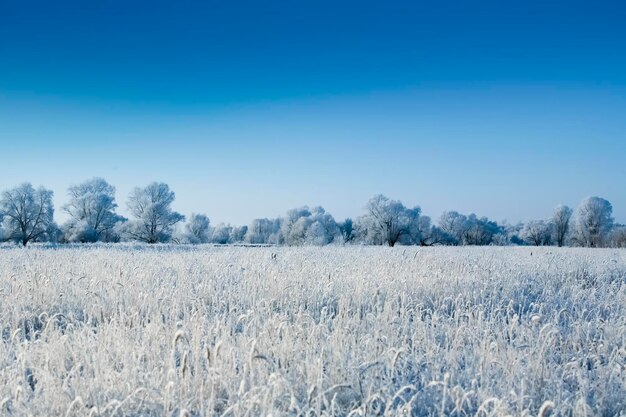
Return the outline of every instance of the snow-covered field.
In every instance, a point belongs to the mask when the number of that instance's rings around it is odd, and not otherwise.
[[[0,248],[0,416],[320,416],[431,415],[478,416],[531,415],[612,416],[626,413],[626,251],[542,248],[483,248],[349,247],[293,248],[96,246],[67,248]]]

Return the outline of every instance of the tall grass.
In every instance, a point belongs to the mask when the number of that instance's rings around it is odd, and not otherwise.
[[[614,416],[626,413],[626,250],[601,250],[538,248],[386,248],[352,247],[292,248],[95,246],[91,247],[0,249],[0,415],[15,416],[421,416]]]

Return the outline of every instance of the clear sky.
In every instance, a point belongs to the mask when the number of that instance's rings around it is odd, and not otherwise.
[[[443,210],[452,209],[512,221],[548,217],[559,202],[575,206],[587,195],[600,195],[613,203],[617,220],[626,222],[626,8],[624,1],[351,1],[106,1],[58,1],[0,0],[0,189],[28,181],[54,189],[57,208],[65,202],[67,186],[98,175],[115,184],[122,213],[130,188],[156,180],[167,182],[177,194],[176,209],[186,214],[203,211],[215,222],[247,223],[254,217],[274,217],[297,205],[322,205],[339,219],[360,215],[367,199],[378,192],[411,205],[421,205],[425,213],[437,218]]]

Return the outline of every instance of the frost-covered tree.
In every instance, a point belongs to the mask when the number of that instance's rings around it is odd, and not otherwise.
[[[467,227],[467,217],[455,211],[446,211],[441,216],[439,220],[439,227],[444,234],[446,243],[452,245],[459,245],[463,244],[463,236]]]
[[[615,225],[610,235],[611,246],[619,248],[626,248],[626,225],[620,225]]]
[[[246,232],[244,238],[244,242],[251,244],[277,244],[281,243],[281,237],[280,233],[281,223],[281,219],[271,219],[264,218],[253,220]]]
[[[439,221],[439,226],[444,235],[444,239],[448,244],[457,245],[489,245],[493,243],[496,236],[505,232],[496,222],[492,221],[485,217],[480,218],[473,213],[467,216],[454,211],[444,212]]]
[[[524,227],[524,223],[518,223],[514,225],[510,224],[506,221],[502,223],[501,222],[500,227],[502,232],[494,236],[494,244],[502,246],[509,245],[525,245],[526,243],[522,237],[522,231]]]
[[[568,235],[570,230],[570,224],[573,212],[571,208],[565,205],[560,205],[556,207],[553,215],[552,220],[554,236],[554,240],[559,247],[564,246]]]
[[[282,219],[280,231],[286,245],[293,246],[302,245],[305,243],[306,231],[310,224],[311,212],[307,206],[289,210],[284,218]]]
[[[312,223],[310,224],[309,229],[317,223],[322,227],[314,226],[319,232],[314,232],[306,231],[311,235],[319,236],[315,243],[311,243],[310,238],[307,243],[312,244],[319,245],[322,240],[324,245],[332,243],[341,240],[341,232],[339,226],[332,215],[324,210],[323,208],[318,206],[312,209],[312,211],[310,219]]]
[[[305,243],[309,245],[321,246],[325,245],[329,243],[329,237],[325,228],[323,224],[319,221],[314,221],[307,229],[305,235]]]
[[[551,245],[551,237],[553,233],[553,227],[552,223],[541,220],[532,220],[525,224],[521,232],[521,236],[524,241],[531,245],[540,246]]]
[[[110,242],[115,243],[119,242],[123,240],[126,234],[126,227],[127,219],[124,218],[122,221],[117,222],[113,228],[108,230],[104,231],[101,236],[101,241],[106,242]]]
[[[587,247],[601,247],[605,245],[609,234],[613,226],[612,210],[612,206],[610,202],[604,199],[597,197],[589,197],[582,202],[578,208],[576,214],[576,221],[575,240],[579,245]]]
[[[171,210],[171,205],[175,198],[175,193],[169,189],[168,184],[154,182],[143,188],[137,187],[131,192],[128,201],[128,208],[134,219],[128,222],[126,232],[130,239],[138,240],[148,243],[153,243],[166,242],[170,240],[175,225],[179,222],[184,220],[184,216]]]
[[[53,219],[54,210],[52,201],[53,191],[40,187],[36,189],[29,183],[25,183],[17,187],[3,192],[0,198],[0,216],[2,220],[4,240],[10,240],[21,243],[24,247],[30,242],[56,240],[58,229]]]
[[[468,245],[491,245],[495,236],[502,233],[500,226],[496,222],[492,221],[485,217],[478,218],[475,214],[472,213],[467,217],[465,230],[463,236],[463,244]]]
[[[184,242],[195,244],[209,243],[210,238],[210,221],[207,215],[192,213],[188,221],[185,225],[183,239]]]
[[[413,209],[405,209],[403,218],[406,226],[406,232],[401,237],[399,242],[405,245],[431,246],[446,243],[446,239],[445,235],[440,228],[432,224],[432,219],[428,216],[422,215],[420,207],[414,207]]]
[[[210,241],[217,244],[227,244],[231,243],[230,239],[232,234],[233,228],[232,226],[222,223],[221,223],[212,229]]]
[[[353,220],[350,218],[346,218],[342,223],[338,224],[339,230],[344,243],[350,243],[354,241],[356,236],[354,226]]]
[[[239,243],[244,241],[245,237],[246,234],[248,230],[248,226],[243,225],[245,226],[233,226],[231,232],[229,240],[230,240],[230,243]]]
[[[383,195],[376,195],[367,202],[366,209],[366,214],[357,219],[358,232],[360,237],[364,243],[373,244],[385,244],[392,247],[397,243],[414,244],[416,237],[415,233],[418,229],[417,223],[421,211],[419,207],[408,209],[399,201],[391,200]]]
[[[355,219],[353,224],[354,236],[355,236],[354,240],[362,244],[373,245],[382,245],[382,240],[378,231],[373,228],[369,219],[367,216],[360,216]]]
[[[289,210],[286,216],[281,223],[281,233],[284,243],[291,246],[310,244],[315,245],[324,245],[333,242],[340,233],[339,227],[333,217],[320,206],[310,209],[306,206],[300,208]],[[316,223],[315,230],[311,231],[308,230]]]
[[[126,220],[114,212],[117,207],[115,200],[115,188],[101,178],[94,178],[77,185],[71,186],[68,191],[70,199],[63,209],[71,218],[63,227],[66,240],[72,242],[85,242],[106,241],[114,235],[113,230],[118,223]]]
[[[398,241],[403,245],[419,245],[422,238],[422,231],[420,223],[421,219],[422,219],[420,207],[416,207],[412,208],[404,208],[400,217],[401,224],[404,230]]]
[[[432,219],[428,216],[420,216],[417,222],[417,232],[416,236],[417,238],[414,243],[423,246],[431,246],[445,243],[446,239],[444,234],[439,227],[432,224]]]

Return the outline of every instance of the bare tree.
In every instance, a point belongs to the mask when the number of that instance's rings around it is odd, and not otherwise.
[[[16,188],[3,192],[0,201],[0,211],[5,231],[5,239],[18,242],[25,246],[32,241],[44,241],[51,240],[57,229],[53,219],[54,210],[52,200],[53,192],[42,187],[36,189],[29,183],[24,183]]]

